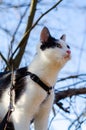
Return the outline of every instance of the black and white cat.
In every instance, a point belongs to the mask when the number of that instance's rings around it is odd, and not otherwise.
[[[29,128],[31,120],[34,119],[34,124],[35,130],[47,130],[48,124],[48,119],[50,111],[51,110],[54,99],[54,91],[53,89],[49,90],[49,94],[50,93],[49,95],[46,90],[43,89],[41,85],[32,79],[31,78],[29,73],[27,72],[30,72],[34,74],[39,77],[41,82],[45,84],[46,86],[50,87],[55,85],[57,78],[57,76],[59,72],[68,60],[70,59],[71,55],[70,47],[66,44],[66,37],[64,34],[60,39],[56,39],[51,36],[49,31],[47,27],[44,27],[42,31],[41,32],[40,39],[40,43],[37,47],[37,53],[35,57],[29,67],[22,68],[17,70],[14,72],[15,78],[15,84],[13,101],[15,110],[14,111],[11,116],[10,121],[13,125],[14,128],[11,128],[11,130],[27,130],[31,129]],[[7,73],[8,72],[4,73],[1,73],[0,78],[0,119],[4,119],[3,118],[8,110],[9,102],[10,101],[9,90],[11,86],[10,81],[11,83],[11,72]]]

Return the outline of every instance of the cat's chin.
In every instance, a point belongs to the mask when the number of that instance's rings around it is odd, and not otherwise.
[[[70,60],[71,59],[71,55],[65,55],[64,58],[66,60]]]

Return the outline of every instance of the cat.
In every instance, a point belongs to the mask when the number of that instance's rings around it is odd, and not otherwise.
[[[52,37],[47,27],[44,27],[41,32],[40,37],[40,44],[37,45],[37,52],[34,59],[28,67],[21,68],[14,71],[15,84],[13,98],[14,99],[13,104],[15,109],[14,110],[11,115],[7,130],[30,130],[30,124],[32,119],[34,119],[34,124],[35,130],[47,130],[48,126],[48,120],[50,111],[51,111],[54,99],[54,92],[53,85],[54,87],[57,79],[57,77],[59,72],[67,62],[68,61],[69,61],[71,57],[71,53],[69,45],[66,44],[66,35],[62,35],[59,40]],[[12,73],[10,72],[0,73],[0,119],[4,119],[3,118],[8,110],[9,102],[10,102],[9,89],[11,86],[11,77]],[[36,76],[36,80],[39,80],[44,84],[50,88],[48,91],[43,88],[42,87],[39,83],[36,83],[39,81],[33,81],[34,79],[33,77],[31,80],[30,73],[34,74]],[[12,126],[11,127],[11,128],[8,127]]]

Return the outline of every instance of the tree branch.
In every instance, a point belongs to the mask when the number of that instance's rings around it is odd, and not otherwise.
[[[21,17],[21,18],[13,34],[10,44],[8,54],[8,60],[12,54],[13,42],[15,41],[15,37],[20,27],[21,23],[27,12],[29,7],[26,7],[26,8],[22,16]]]
[[[9,64],[6,59],[2,54],[0,51],[0,55],[3,60],[9,69],[11,69]]]
[[[55,104],[59,101],[68,97],[76,96],[79,95],[86,94],[86,88],[84,87],[82,88],[72,88],[70,89],[57,92],[55,92],[55,103],[54,101]]]
[[[26,34],[27,31],[27,35],[26,35],[24,35],[23,39],[21,40],[17,48],[16,48],[9,61],[9,62],[12,67],[12,63],[14,65],[14,69],[18,68],[19,66],[24,53],[27,42],[30,34],[30,30],[29,32],[28,29],[29,31],[32,26],[34,18],[36,12],[37,0],[31,0],[30,10],[30,14],[28,18],[27,26],[25,32],[25,34]],[[13,57],[16,52],[18,50],[19,48],[19,50],[16,56],[15,57],[14,61],[13,58]]]
[[[48,10],[43,13],[37,20],[33,25],[32,28],[34,28],[43,17],[55,8],[58,6],[56,5],[58,5],[64,0],[60,0]]]
[[[82,76],[86,76],[86,74],[81,74],[77,75],[73,75],[63,78],[60,79],[56,82],[60,82],[65,80],[70,79],[78,78]]]

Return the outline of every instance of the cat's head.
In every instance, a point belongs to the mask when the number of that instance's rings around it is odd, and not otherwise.
[[[48,60],[52,62],[64,64],[71,58],[71,53],[69,45],[66,43],[66,35],[63,35],[59,38],[61,39],[57,39],[53,37],[52,37],[47,27],[44,27],[41,32],[40,39],[41,43],[40,47],[40,51],[42,55],[43,56]]]

